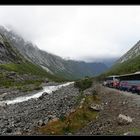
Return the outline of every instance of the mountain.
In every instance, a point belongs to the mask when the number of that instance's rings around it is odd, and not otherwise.
[[[61,81],[66,80],[62,78],[52,75],[45,70],[41,67],[40,66],[33,63],[26,59],[17,49],[13,47],[9,41],[5,36],[4,34],[0,33],[0,87],[13,88],[20,90],[27,90],[40,89],[40,85],[44,80]]]
[[[138,41],[132,48],[121,57],[120,56],[120,60],[119,58],[116,63],[122,63],[126,61],[134,58],[140,55],[140,41]]]
[[[117,75],[122,74],[133,73],[139,71],[140,71],[140,41],[138,41],[132,48],[121,57],[117,60],[113,66],[104,73],[99,76],[99,78],[100,78],[110,75]]]
[[[12,30],[8,30],[2,26],[0,28],[0,32],[3,33],[12,46],[18,50],[26,59],[32,63],[33,63],[40,66],[49,73],[56,76],[63,77],[69,79],[77,79],[82,78],[86,76],[94,76],[99,74],[107,70],[107,66],[103,63],[88,63],[81,61],[66,60],[61,58],[61,57],[51,54],[45,51],[39,49],[37,46],[30,42],[24,39],[14,31]]]

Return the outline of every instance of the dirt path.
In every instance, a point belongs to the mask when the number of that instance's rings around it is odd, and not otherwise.
[[[110,91],[117,92],[120,94],[124,94],[122,95],[130,97],[132,98],[132,104],[135,104],[139,106],[140,108],[140,95],[136,94],[137,93],[126,92],[115,89],[110,88],[106,88]]]
[[[99,115],[95,122],[91,122],[86,126],[77,132],[76,135],[123,135],[128,132],[131,134],[129,135],[140,135],[140,95],[138,95],[126,92],[120,91],[115,89],[104,87],[100,85],[95,85],[97,86],[91,87],[96,90],[101,100],[101,104],[103,105],[103,110],[99,112]],[[123,114],[123,115],[131,117],[133,121],[130,124],[126,125],[122,125],[118,124],[118,118],[119,114]]]

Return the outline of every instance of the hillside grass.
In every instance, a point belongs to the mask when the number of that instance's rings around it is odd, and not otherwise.
[[[0,64],[0,87],[11,88],[11,87],[17,89],[24,91],[37,90],[42,89],[41,87],[41,83],[43,83],[46,78],[50,80],[48,81],[62,82],[66,81],[66,80],[60,77],[55,76],[48,73],[43,69],[40,67],[29,62],[25,63],[16,64],[18,63],[16,63]],[[9,72],[16,72],[16,75],[22,76],[23,74],[27,74],[33,80],[26,80],[16,81],[16,79],[11,79],[7,77],[7,73],[11,73]],[[37,78],[32,78],[34,76]]]
[[[54,80],[58,81],[62,81],[66,79],[64,79],[50,74],[45,70],[40,67],[40,66],[33,64],[29,62],[27,63],[22,63],[18,64],[14,63],[2,64],[0,64],[0,68],[1,68],[7,71],[13,71],[18,73],[19,74],[26,74],[35,75],[48,78],[53,80],[56,81]]]
[[[117,75],[126,74],[133,73],[139,71],[140,71],[140,56],[138,56],[132,59],[130,59],[122,63],[120,63],[116,64],[109,69],[109,70],[102,74],[96,77],[97,80],[103,80],[106,76],[113,75]]]

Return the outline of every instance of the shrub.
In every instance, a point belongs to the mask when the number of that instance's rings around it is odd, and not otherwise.
[[[74,87],[79,88],[79,91],[84,91],[86,89],[91,87],[92,85],[92,81],[93,83],[92,79],[88,78],[86,78],[79,81],[77,81],[74,83]]]

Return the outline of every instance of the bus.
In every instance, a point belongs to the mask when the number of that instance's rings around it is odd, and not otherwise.
[[[120,75],[119,76],[119,82],[120,80],[119,85],[119,89],[125,91],[129,91],[133,93],[137,93],[140,94],[140,72],[135,72],[135,73]]]
[[[106,77],[103,83],[103,86],[112,87],[117,88],[119,83],[119,78],[118,80],[119,76],[117,75],[114,75]]]

